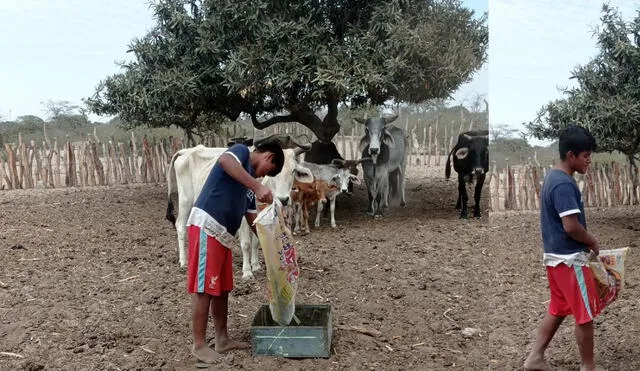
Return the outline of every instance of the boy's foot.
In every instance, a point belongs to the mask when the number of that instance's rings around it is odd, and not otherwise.
[[[543,358],[533,359],[527,358],[524,363],[524,370],[527,371],[550,371],[552,370],[550,366],[548,364]]]
[[[207,346],[203,346],[203,347],[197,349],[193,348],[192,351],[192,355],[196,357],[200,362],[210,364],[214,363],[218,357],[218,355],[214,350]]]
[[[215,347],[215,351],[219,353],[224,353],[232,350],[241,349],[248,349],[252,346],[249,343],[245,342],[231,340],[227,339],[226,341],[221,341],[221,343],[216,343]]]

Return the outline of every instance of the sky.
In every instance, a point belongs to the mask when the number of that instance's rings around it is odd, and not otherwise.
[[[132,40],[143,36],[155,25],[147,0],[68,0],[62,1],[40,0],[0,0],[0,54],[4,56],[0,60],[0,116],[5,119],[14,119],[19,116],[32,114],[47,118],[41,102],[67,100],[76,105],[82,105],[81,99],[93,94],[98,83],[110,75],[121,72],[115,62],[132,60],[126,50]],[[473,81],[461,86],[454,96],[456,102],[468,104],[476,94],[488,95],[488,69],[486,65],[474,75]],[[487,0],[464,0],[464,4],[473,9],[480,15],[487,10]],[[105,121],[109,118],[90,115],[90,120]]]
[[[534,120],[538,111],[548,102],[562,97],[559,87],[574,87],[574,80],[570,80],[571,73],[577,65],[585,64],[598,53],[596,40],[593,36],[594,27],[600,25],[602,1],[589,0],[534,0],[530,1],[518,0],[489,0],[489,18],[490,40],[488,64],[489,68],[489,90],[490,126],[504,124],[520,130],[524,130],[522,123]],[[618,8],[623,18],[628,21],[635,17],[640,9],[640,0],[612,0],[608,4]],[[550,142],[542,142],[531,138],[531,144],[547,144]]]

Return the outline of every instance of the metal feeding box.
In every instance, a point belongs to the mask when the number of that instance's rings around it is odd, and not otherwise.
[[[300,322],[299,325],[294,319],[289,326],[281,326],[273,321],[268,305],[263,305],[256,314],[252,322],[251,331],[252,355],[257,356],[278,356],[288,358],[329,358],[330,354],[332,331],[331,322],[331,305],[325,304],[323,305],[296,305],[295,314]]]

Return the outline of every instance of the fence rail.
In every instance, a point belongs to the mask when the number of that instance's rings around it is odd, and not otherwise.
[[[32,140],[25,142],[20,134],[17,143],[5,143],[4,148],[7,160],[0,157],[0,189],[6,190],[17,189],[77,187],[139,183],[157,183],[166,181],[167,165],[173,153],[186,146],[186,138],[171,137],[163,140],[151,139],[144,134],[140,140],[132,133],[127,143],[100,139],[95,132],[86,141],[74,142],[66,141],[60,144],[55,138],[52,144],[45,133],[45,138],[40,145]],[[416,132],[420,125],[419,121],[410,126],[407,119],[404,126],[409,138],[409,164],[416,166],[440,166],[441,156],[447,155],[458,133],[450,133],[446,125],[444,136],[437,137],[438,126],[436,121],[435,129],[430,125],[422,127],[424,140],[420,144]],[[345,159],[356,159],[360,157],[358,146],[363,130],[355,126],[349,135],[345,135],[342,130],[332,139],[337,149]],[[277,124],[265,130],[254,130],[254,139],[275,133],[306,134],[311,141],[317,139],[308,129],[297,124]],[[210,147],[225,147],[232,135],[228,129],[223,135],[213,135],[202,140],[200,144]],[[464,127],[460,125],[459,133]]]
[[[544,178],[549,168],[531,164],[514,166],[508,166],[498,171],[494,162],[490,177],[489,188],[491,196],[491,207],[493,211],[510,210],[538,210],[540,190]],[[612,162],[605,164],[598,164],[592,167],[583,175],[576,173],[574,176],[582,193],[583,200],[585,207],[609,207],[627,205],[633,205],[640,194],[640,186],[634,187],[629,166],[618,162]],[[636,176],[639,176],[638,169],[634,169]]]

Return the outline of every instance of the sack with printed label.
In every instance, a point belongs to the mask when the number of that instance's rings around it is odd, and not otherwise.
[[[288,326],[293,318],[295,311],[295,296],[297,289],[297,282],[299,275],[296,252],[291,232],[286,226],[282,211],[282,206],[278,199],[274,199],[273,203],[260,211],[255,220],[256,229],[265,260],[267,278],[269,283],[269,307],[273,320],[281,326]]]
[[[615,249],[601,250],[599,256],[592,258],[589,262],[589,266],[593,273],[596,285],[600,308],[603,309],[617,299],[624,288],[625,276],[625,268],[624,264],[629,247]]]

